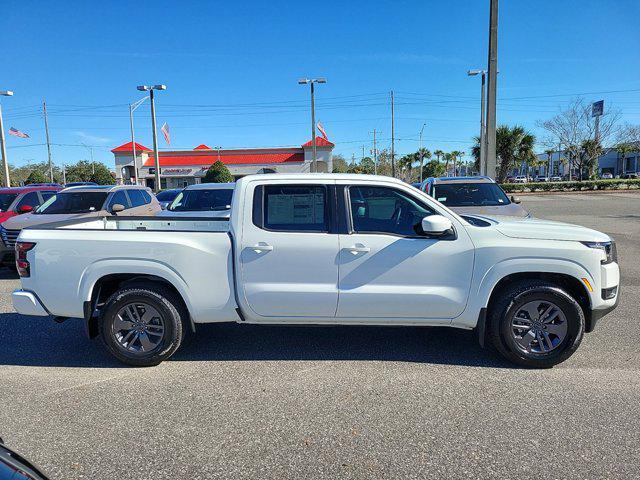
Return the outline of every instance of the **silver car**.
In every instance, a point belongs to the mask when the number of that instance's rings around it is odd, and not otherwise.
[[[180,192],[169,206],[161,212],[156,216],[167,217],[184,216],[199,217],[229,218],[235,183],[202,183],[188,186]]]

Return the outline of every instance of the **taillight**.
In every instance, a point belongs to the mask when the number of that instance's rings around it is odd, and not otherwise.
[[[16,267],[20,277],[30,277],[30,265],[27,259],[27,252],[35,247],[36,243],[30,242],[16,242],[15,246],[16,258]]]

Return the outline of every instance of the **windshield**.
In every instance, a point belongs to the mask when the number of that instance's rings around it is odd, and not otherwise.
[[[156,197],[158,201],[170,201],[174,199],[178,194],[181,190],[165,190],[156,194]]]
[[[491,183],[457,183],[455,184],[447,184],[435,185],[433,191],[434,198],[443,204],[450,207],[455,206],[495,206],[506,205],[510,203],[509,199],[503,191],[497,184]]]
[[[17,194],[0,194],[0,212],[4,212],[7,211],[10,206],[13,202],[17,196]]]
[[[42,214],[60,214],[87,213],[100,210],[108,195],[108,192],[71,192],[67,193],[60,193],[55,195],[49,199],[38,208],[35,213]]]
[[[180,193],[169,207],[168,211],[220,211],[230,209],[233,193],[233,189],[215,189],[211,190],[186,190]]]

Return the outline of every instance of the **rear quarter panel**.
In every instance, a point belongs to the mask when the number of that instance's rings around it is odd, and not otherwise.
[[[31,276],[22,280],[23,289],[34,291],[49,311],[55,315],[71,317],[83,317],[83,301],[90,300],[92,291],[97,281],[105,275],[122,273],[158,276],[170,282],[181,294],[195,323],[230,321],[237,320],[233,288],[231,244],[228,234],[223,232],[198,232],[94,230],[75,230],[59,228],[50,230],[23,230],[19,240],[36,242],[36,247],[27,254],[31,265]]]

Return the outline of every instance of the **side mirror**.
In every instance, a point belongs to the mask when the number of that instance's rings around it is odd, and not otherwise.
[[[111,213],[116,214],[125,210],[125,206],[121,204],[114,204],[111,209]]]
[[[520,204],[521,203],[521,199],[519,197],[512,195],[511,198],[511,202],[516,204]]]
[[[33,211],[34,209],[34,207],[30,205],[23,205],[18,208],[18,212],[21,213],[28,213]]]
[[[445,217],[440,215],[435,214],[423,218],[421,222],[421,227],[423,234],[428,235],[432,235],[436,236],[443,235],[452,230],[453,226],[451,220]]]

